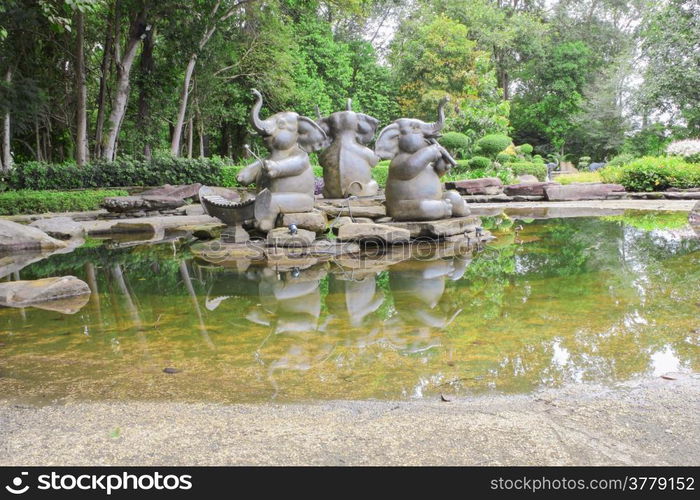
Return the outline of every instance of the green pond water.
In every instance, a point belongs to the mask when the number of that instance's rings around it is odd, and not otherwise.
[[[75,314],[36,308],[0,308],[0,389],[5,397],[36,402],[119,399],[222,402],[303,401],[318,399],[438,399],[440,394],[464,396],[493,393],[527,393],[537,389],[581,382],[612,384],[659,376],[669,372],[697,372],[700,366],[700,239],[684,222],[686,214],[626,214],[622,216],[538,220],[495,217],[483,220],[497,238],[473,255],[427,260],[409,260],[389,266],[360,270],[332,262],[284,273],[272,268],[215,265],[193,257],[186,241],[121,248],[93,241],[69,254],[55,255],[25,267],[20,273],[21,280],[72,274],[88,282],[94,292]]]

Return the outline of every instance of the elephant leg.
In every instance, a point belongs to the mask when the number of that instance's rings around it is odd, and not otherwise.
[[[449,199],[452,204],[452,217],[461,217],[466,216],[470,214],[470,210],[467,205],[465,201],[457,191],[453,190],[449,190],[444,193],[444,199]]]
[[[451,217],[452,213],[452,205],[449,199],[441,200],[403,200],[392,204],[395,209],[390,215],[396,220],[414,221],[429,220],[437,220]]]
[[[264,200],[257,204],[255,213],[258,227],[261,231],[269,231],[274,228],[277,218],[280,213],[286,213],[309,212],[314,208],[314,198],[307,194],[291,192],[281,192],[268,194],[269,200]],[[259,199],[264,192],[258,194]]]

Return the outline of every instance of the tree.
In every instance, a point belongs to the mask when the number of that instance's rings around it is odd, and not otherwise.
[[[670,0],[649,10],[640,30],[642,45],[642,57],[647,63],[640,95],[641,107],[656,109],[664,113],[679,114],[685,121],[689,129],[695,134],[700,134],[700,57],[700,4],[695,0]]]
[[[474,138],[489,132],[506,132],[508,127],[508,106],[497,87],[495,75],[488,52],[478,49],[475,41],[469,39],[467,27],[444,15],[409,20],[400,27],[393,44],[389,59],[393,66],[395,76],[400,83],[398,102],[403,114],[433,121],[438,101],[446,94],[451,97],[451,105],[447,115],[449,128],[469,135]]]

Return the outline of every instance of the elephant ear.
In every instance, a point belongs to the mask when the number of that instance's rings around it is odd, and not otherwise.
[[[329,117],[324,117],[326,118],[319,118],[315,121],[328,137],[330,134],[331,130]]]
[[[322,127],[310,118],[303,116],[299,116],[298,121],[298,143],[301,148],[307,152],[314,152],[327,146],[328,138]]]
[[[360,144],[366,144],[370,142],[374,136],[379,122],[377,119],[366,114],[358,113],[358,124],[356,138]]]
[[[380,133],[375,145],[375,152],[381,160],[391,159],[399,153],[399,128],[397,123],[392,123],[384,128]]]

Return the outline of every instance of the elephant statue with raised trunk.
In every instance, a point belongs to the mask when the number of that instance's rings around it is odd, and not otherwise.
[[[349,196],[372,196],[378,193],[378,184],[372,179],[371,170],[380,160],[371,149],[365,146],[373,139],[379,120],[365,114],[353,112],[351,108],[351,99],[348,99],[346,110],[333,113],[328,117],[316,119],[318,123],[332,142],[319,156],[319,162],[323,168],[324,176],[324,187],[323,194],[325,198],[345,198]]]
[[[384,128],[376,141],[375,152],[382,159],[391,159],[385,191],[387,214],[398,221],[412,221],[435,220],[469,215],[469,210],[465,202],[456,191],[445,191],[441,179],[456,163],[447,150],[438,144],[439,133],[444,126],[444,107],[449,99],[445,96],[438,105],[438,120],[430,124],[417,119],[401,118]]]
[[[314,206],[314,177],[309,159],[308,153],[319,150],[327,144],[327,136],[321,127],[309,118],[290,111],[277,113],[264,120],[259,115],[262,105],[262,96],[257,90],[252,89],[256,101],[251,111],[251,123],[256,132],[262,136],[266,147],[270,152],[268,159],[258,159],[243,169],[236,178],[243,185],[256,184],[258,191],[255,203],[255,217],[257,227],[262,231],[268,231],[274,228],[279,213],[294,213],[311,211]]]

